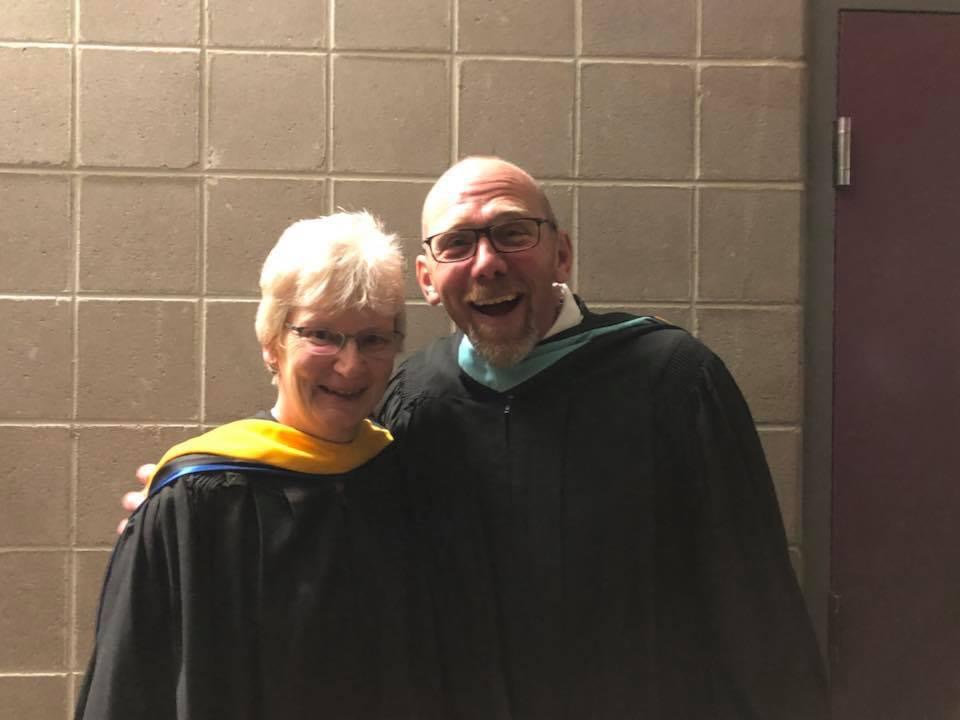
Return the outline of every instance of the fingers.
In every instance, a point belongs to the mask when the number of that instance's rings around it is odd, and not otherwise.
[[[146,498],[146,491],[131,491],[126,493],[122,496],[121,503],[122,507],[127,511],[131,513],[139,507]],[[127,524],[127,519],[125,518],[119,522],[117,529],[117,534],[122,534]]]
[[[138,467],[136,472],[136,476],[138,480],[142,485],[146,485],[156,468],[156,464],[144,464]]]
[[[137,509],[143,502],[146,498],[146,490],[140,491],[131,491],[124,494],[121,499],[121,505],[123,509],[131,513]],[[136,469],[136,476],[139,483],[146,486],[156,467],[156,464],[143,464]],[[127,519],[122,519],[117,527],[117,534],[121,534],[124,530],[127,524]]]
[[[138,508],[146,498],[146,493],[143,491],[131,491],[126,493],[122,496],[121,503],[122,507],[127,511],[132,512]]]

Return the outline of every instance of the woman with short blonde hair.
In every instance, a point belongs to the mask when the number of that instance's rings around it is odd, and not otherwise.
[[[264,263],[256,326],[261,352],[277,388],[277,402],[269,413],[230,423],[170,449],[151,479],[148,498],[130,519],[114,551],[103,590],[93,655],[79,695],[77,718],[92,720],[206,718],[307,720],[323,716],[340,720],[427,719],[440,716],[434,694],[436,672],[430,619],[408,525],[402,467],[390,434],[368,419],[384,391],[403,337],[403,258],[396,241],[368,213],[341,213],[295,223],[284,232]]]

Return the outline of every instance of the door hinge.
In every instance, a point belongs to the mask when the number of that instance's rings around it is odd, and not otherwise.
[[[835,187],[846,187],[851,185],[851,153],[852,131],[852,117],[838,117],[835,123],[834,164],[834,177]]]

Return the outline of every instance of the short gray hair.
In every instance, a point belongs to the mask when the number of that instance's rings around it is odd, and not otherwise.
[[[284,231],[264,262],[260,278],[261,297],[255,321],[256,334],[262,348],[273,346],[280,336],[289,313],[293,308],[308,306],[333,313],[349,309],[369,309],[379,314],[395,316],[395,329],[404,333],[404,258],[396,237],[385,232],[380,222],[366,211],[352,213],[341,212],[318,218],[297,221]]]

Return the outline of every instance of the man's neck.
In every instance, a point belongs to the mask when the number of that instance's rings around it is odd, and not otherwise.
[[[560,295],[560,301],[558,305],[557,315],[553,324],[541,340],[542,341],[579,324],[583,319],[582,313],[572,293],[565,283],[557,283],[555,286]]]

